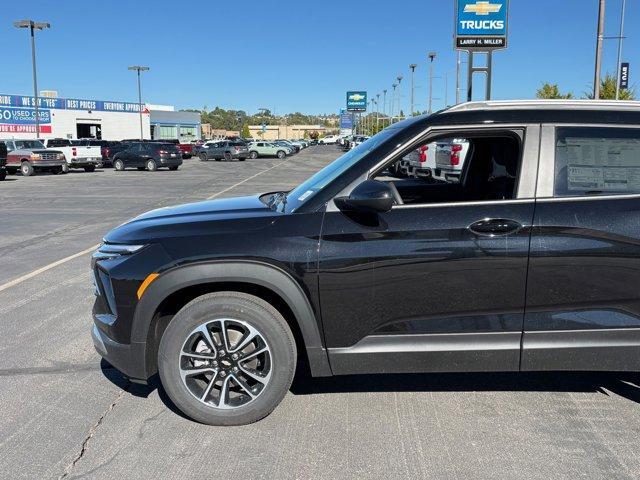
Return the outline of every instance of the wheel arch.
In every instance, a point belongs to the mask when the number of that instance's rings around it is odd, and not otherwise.
[[[148,378],[157,372],[157,350],[162,333],[173,316],[182,306],[198,296],[217,291],[240,291],[257,296],[273,304],[291,325],[300,352],[304,353],[313,376],[327,376],[331,374],[327,355],[323,345],[319,324],[316,316],[307,296],[298,282],[284,270],[270,264],[253,261],[223,261],[208,263],[200,263],[172,269],[160,275],[146,290],[136,309],[131,336],[131,343],[140,346],[137,361],[143,361]]]

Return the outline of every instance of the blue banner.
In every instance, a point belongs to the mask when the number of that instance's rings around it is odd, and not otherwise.
[[[343,112],[340,116],[340,129],[353,129],[353,114],[348,112]]]
[[[96,100],[54,98],[44,97],[38,97],[38,104],[39,108],[46,109],[75,110],[137,113],[141,110],[138,103],[108,101]],[[8,95],[0,94],[0,107],[16,107],[35,108],[35,98],[32,96]]]
[[[458,0],[457,9],[457,27],[456,31],[458,36],[469,36],[473,37],[490,36],[494,37],[499,36],[506,36],[507,32],[507,22],[508,0]]]
[[[0,124],[25,125],[35,124],[35,110],[32,108],[8,107],[0,106]],[[39,120],[41,124],[51,124],[51,114],[49,109],[39,109],[38,114]]]

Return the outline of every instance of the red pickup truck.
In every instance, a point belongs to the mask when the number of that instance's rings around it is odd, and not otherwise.
[[[69,168],[62,151],[46,149],[44,145],[38,140],[11,140],[0,140],[6,145],[8,152],[7,157],[6,168],[9,173],[14,173],[19,170],[25,176],[30,176],[39,171],[49,171],[53,173],[67,173]]]

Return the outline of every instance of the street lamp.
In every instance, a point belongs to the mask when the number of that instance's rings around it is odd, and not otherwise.
[[[386,103],[387,89],[383,89],[383,116],[386,117]],[[384,123],[384,118],[383,120],[383,125]]]
[[[429,82],[429,94],[428,109],[428,113],[431,114],[432,112],[433,89],[433,63],[436,57],[436,52],[428,52],[428,57],[430,61]]]
[[[379,128],[379,122],[380,116],[379,107],[379,103],[380,93],[377,93],[376,96],[376,129],[378,132]]]
[[[415,69],[418,65],[414,63],[409,65],[409,67],[411,70],[411,87],[410,106],[411,110],[410,112],[410,116],[414,116],[414,75]]]
[[[145,66],[130,66],[127,70],[137,71],[138,92],[139,96],[139,109],[140,131],[140,139],[143,140],[144,138],[143,130],[142,113],[141,87],[141,77],[140,73],[143,71],[149,71],[149,67]]]
[[[401,118],[400,116],[402,112],[401,101],[401,82],[403,78],[400,74],[397,78],[398,84],[398,117],[399,121]]]
[[[390,107],[390,124],[393,124],[394,114],[393,116],[394,111],[395,95],[396,89],[398,85],[395,83],[393,83],[392,86],[393,89],[391,102]]]
[[[40,138],[39,102],[38,93],[36,67],[35,38],[35,30],[42,30],[50,28],[50,23],[45,23],[35,22],[29,19],[13,22],[14,27],[19,28],[29,28],[31,40],[32,58],[33,82],[34,86],[34,107],[36,131],[36,137]]]

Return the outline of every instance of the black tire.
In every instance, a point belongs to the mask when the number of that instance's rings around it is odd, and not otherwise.
[[[120,159],[115,159],[113,163],[113,167],[115,171],[123,171],[125,170],[125,166],[123,161]]]
[[[284,151],[280,150],[276,153],[277,158],[281,159],[285,157],[286,155],[286,153]]]
[[[296,367],[296,347],[294,337],[288,324],[279,312],[271,305],[258,297],[238,292],[217,292],[196,298],[181,309],[173,318],[167,327],[161,339],[158,354],[159,375],[164,389],[175,405],[185,414],[196,421],[211,425],[244,425],[260,420],[272,412],[285,396],[291,385]],[[231,319],[246,323],[259,332],[269,349],[269,379],[257,396],[247,403],[227,409],[220,409],[197,398],[183,381],[180,372],[180,353],[187,339],[195,329],[207,322],[212,322],[216,319]]]
[[[94,172],[95,170],[95,166],[88,166],[84,167],[85,172]]]
[[[0,181],[4,181],[6,177],[7,173],[6,169],[2,168],[0,170]]]
[[[157,164],[154,159],[149,159],[146,163],[146,169],[151,172],[156,171],[158,167],[157,168]]]
[[[207,161],[207,157],[206,153],[200,153],[198,156],[201,162],[202,161]]]
[[[231,154],[229,152],[225,152],[224,155],[224,161],[227,162],[231,162],[232,160]]]
[[[258,157],[258,152],[256,151],[251,151],[250,154],[250,158],[253,159],[257,159]]]
[[[33,166],[28,162],[24,160],[21,164],[20,170],[23,176],[30,176],[34,175],[35,171]]]
[[[168,170],[174,171],[178,170],[179,166],[172,166],[168,167],[170,169]]]

